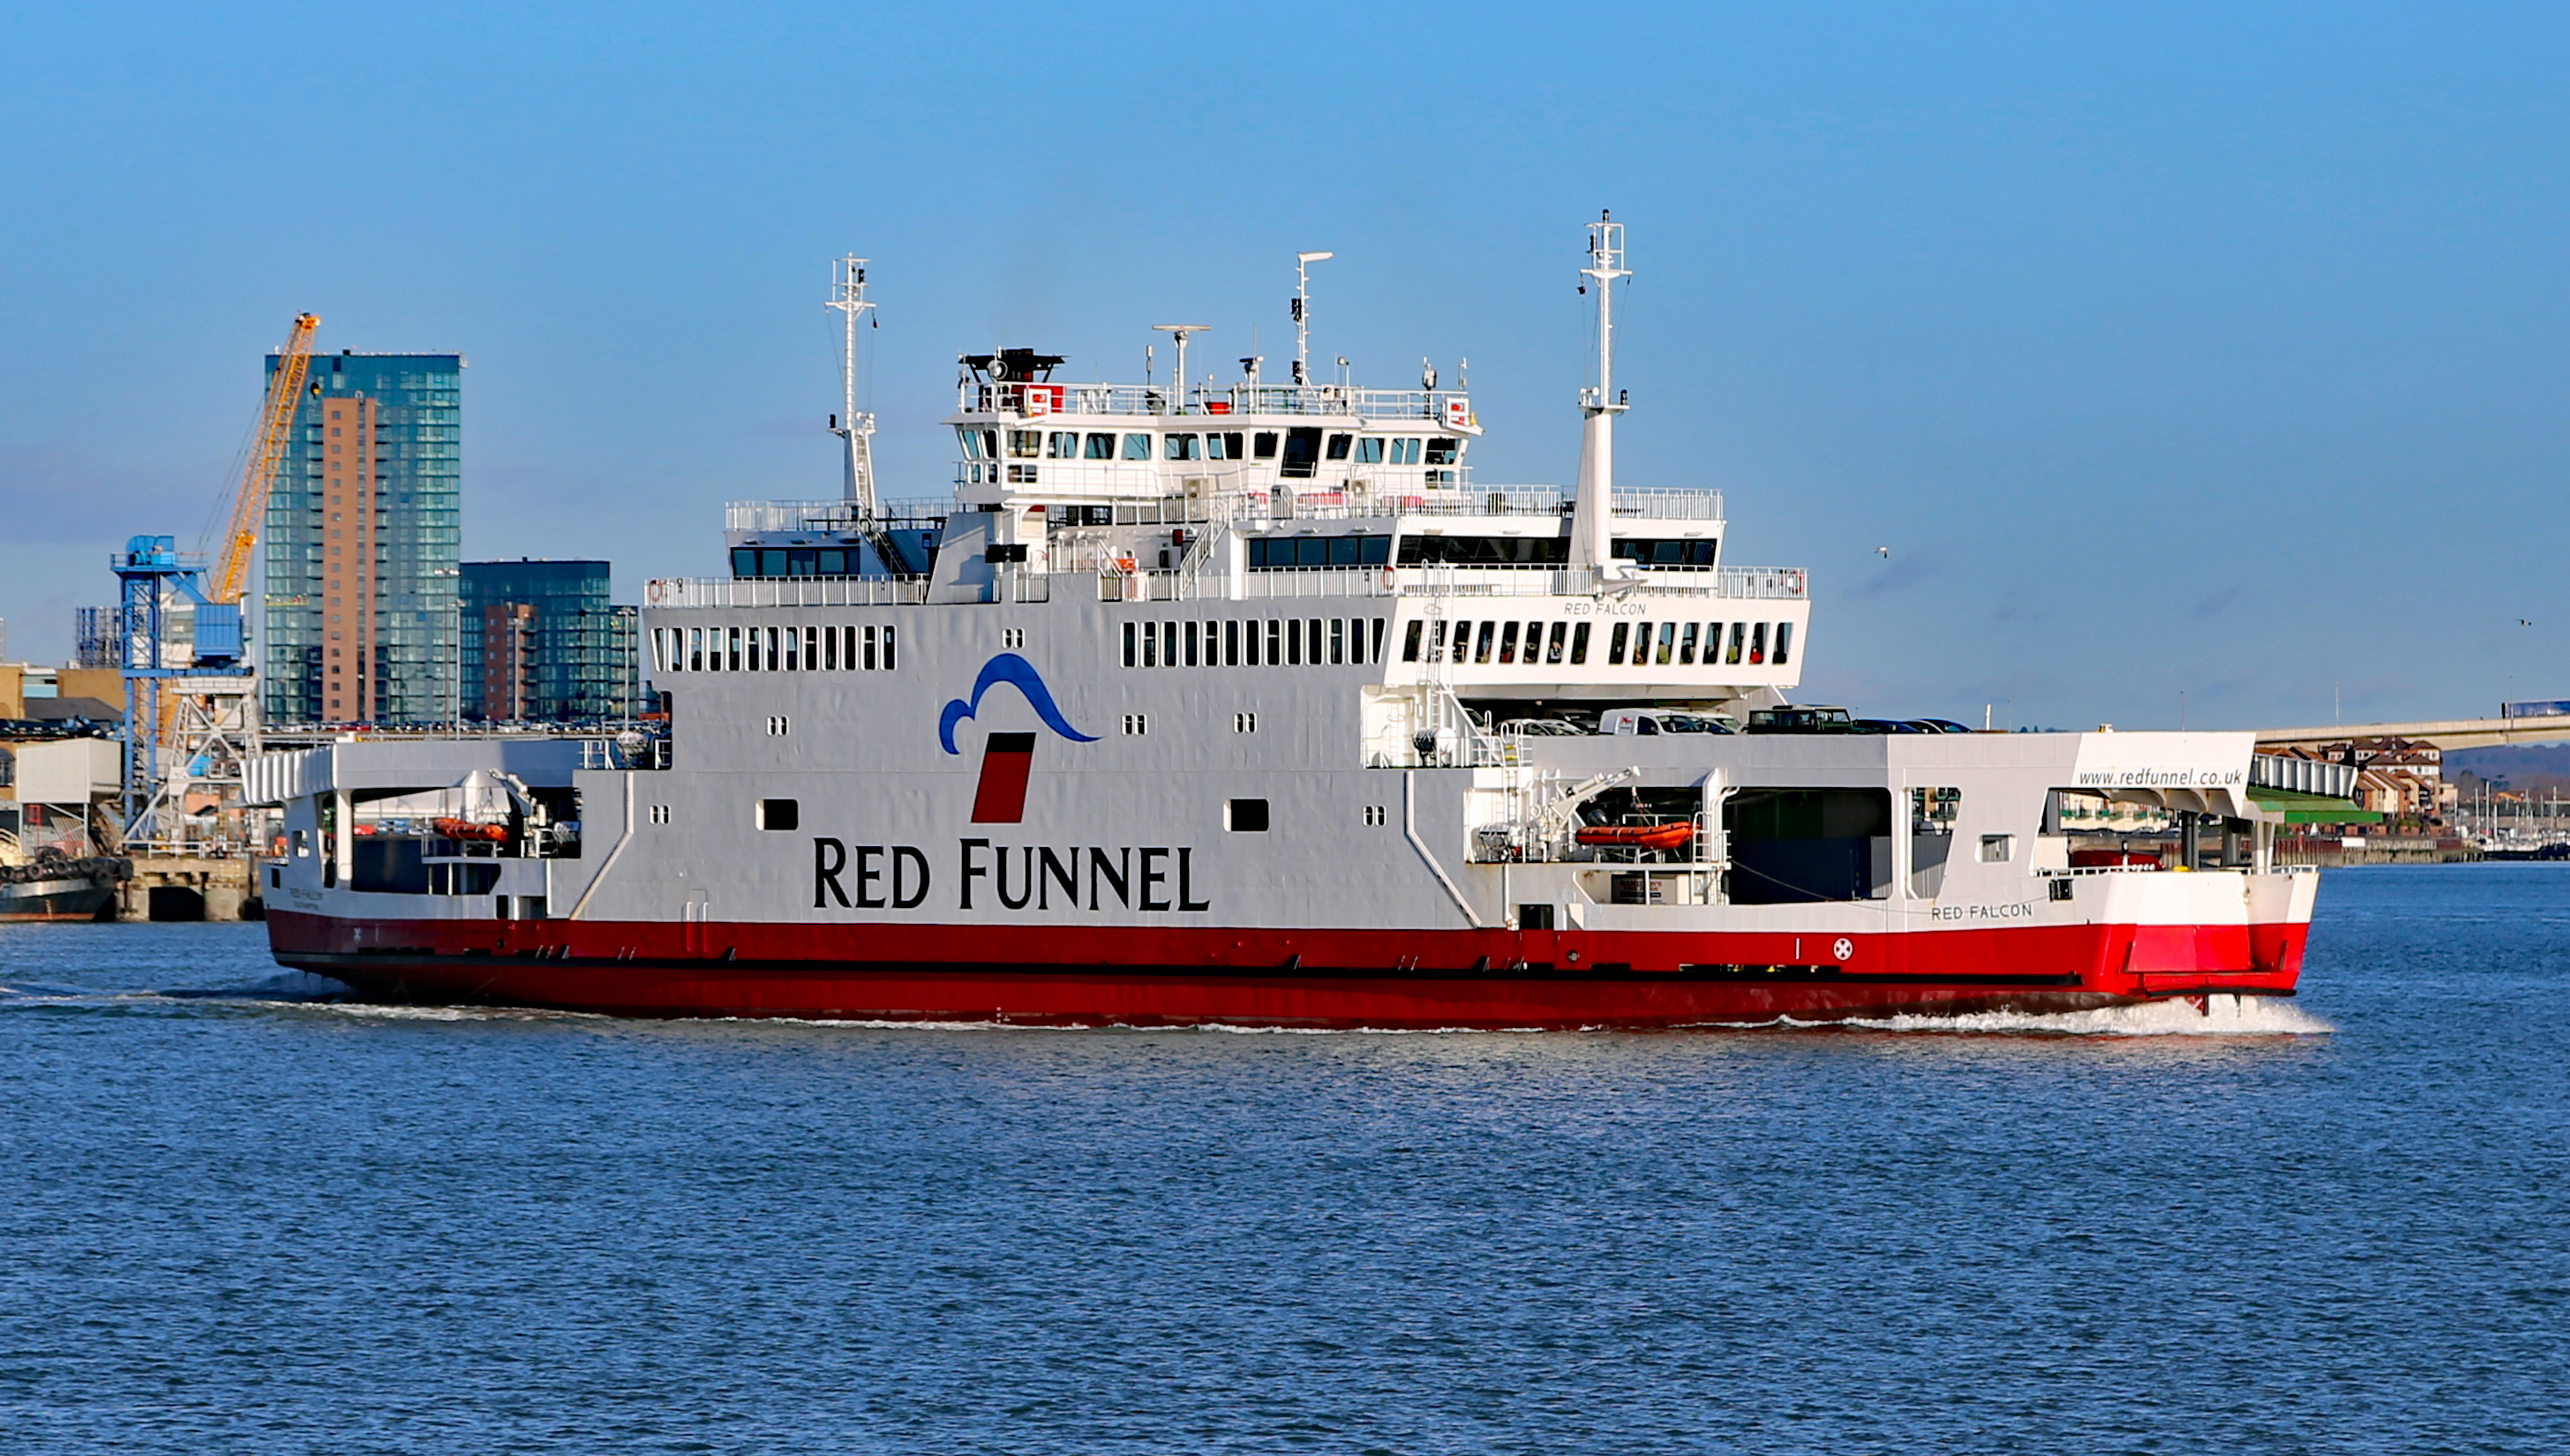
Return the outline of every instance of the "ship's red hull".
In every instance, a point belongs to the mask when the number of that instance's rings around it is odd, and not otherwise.
[[[1299,1027],[1511,1027],[1656,1026],[1995,1010],[2060,1011],[2211,993],[2292,994],[2309,926],[2072,925],[1840,936],[1760,932],[1385,931],[886,924],[844,925],[517,920],[351,920],[278,910],[267,920],[279,962],[345,980],[371,994],[436,1001],[531,1005],[629,1015],[1159,1025],[1216,1023]]]

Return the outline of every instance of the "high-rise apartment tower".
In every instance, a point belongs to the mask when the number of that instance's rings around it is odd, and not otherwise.
[[[447,720],[459,710],[457,573],[460,549],[460,356],[453,354],[342,354],[313,357],[308,383],[269,497],[264,534],[264,626],[260,636],[265,717],[269,723],[421,723]]]
[[[464,562],[461,569],[463,717],[493,721],[589,721],[631,717],[637,712],[640,693],[638,608],[610,603],[610,563],[602,560],[541,560]]]

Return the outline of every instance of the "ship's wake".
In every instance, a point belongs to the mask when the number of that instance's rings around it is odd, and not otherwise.
[[[2179,999],[2067,1012],[2041,1013],[1998,1011],[1943,1015],[1906,1014],[1825,1022],[1802,1022],[1787,1018],[1776,1024],[1805,1029],[1861,1029],[1873,1031],[2081,1036],[2295,1036],[2331,1034],[2337,1027],[2288,999],[2270,996],[2216,994],[2197,1000]]]

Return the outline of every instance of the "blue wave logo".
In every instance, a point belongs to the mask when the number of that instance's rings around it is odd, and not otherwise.
[[[951,699],[940,714],[940,740],[945,752],[956,756],[955,729],[960,722],[975,716],[987,691],[1003,682],[1017,687],[1044,723],[1059,735],[1075,742],[1093,742],[1096,737],[1078,732],[1066,719],[1036,668],[1020,654],[1004,652],[989,659],[979,674],[969,699]]]

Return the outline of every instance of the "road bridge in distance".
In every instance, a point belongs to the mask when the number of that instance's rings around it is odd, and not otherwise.
[[[2256,730],[2260,748],[2312,747],[2363,738],[2393,737],[2426,741],[2448,750],[2515,744],[2570,742],[2570,714],[2549,714],[2540,716],[2500,717],[2391,723],[2373,723]]]

